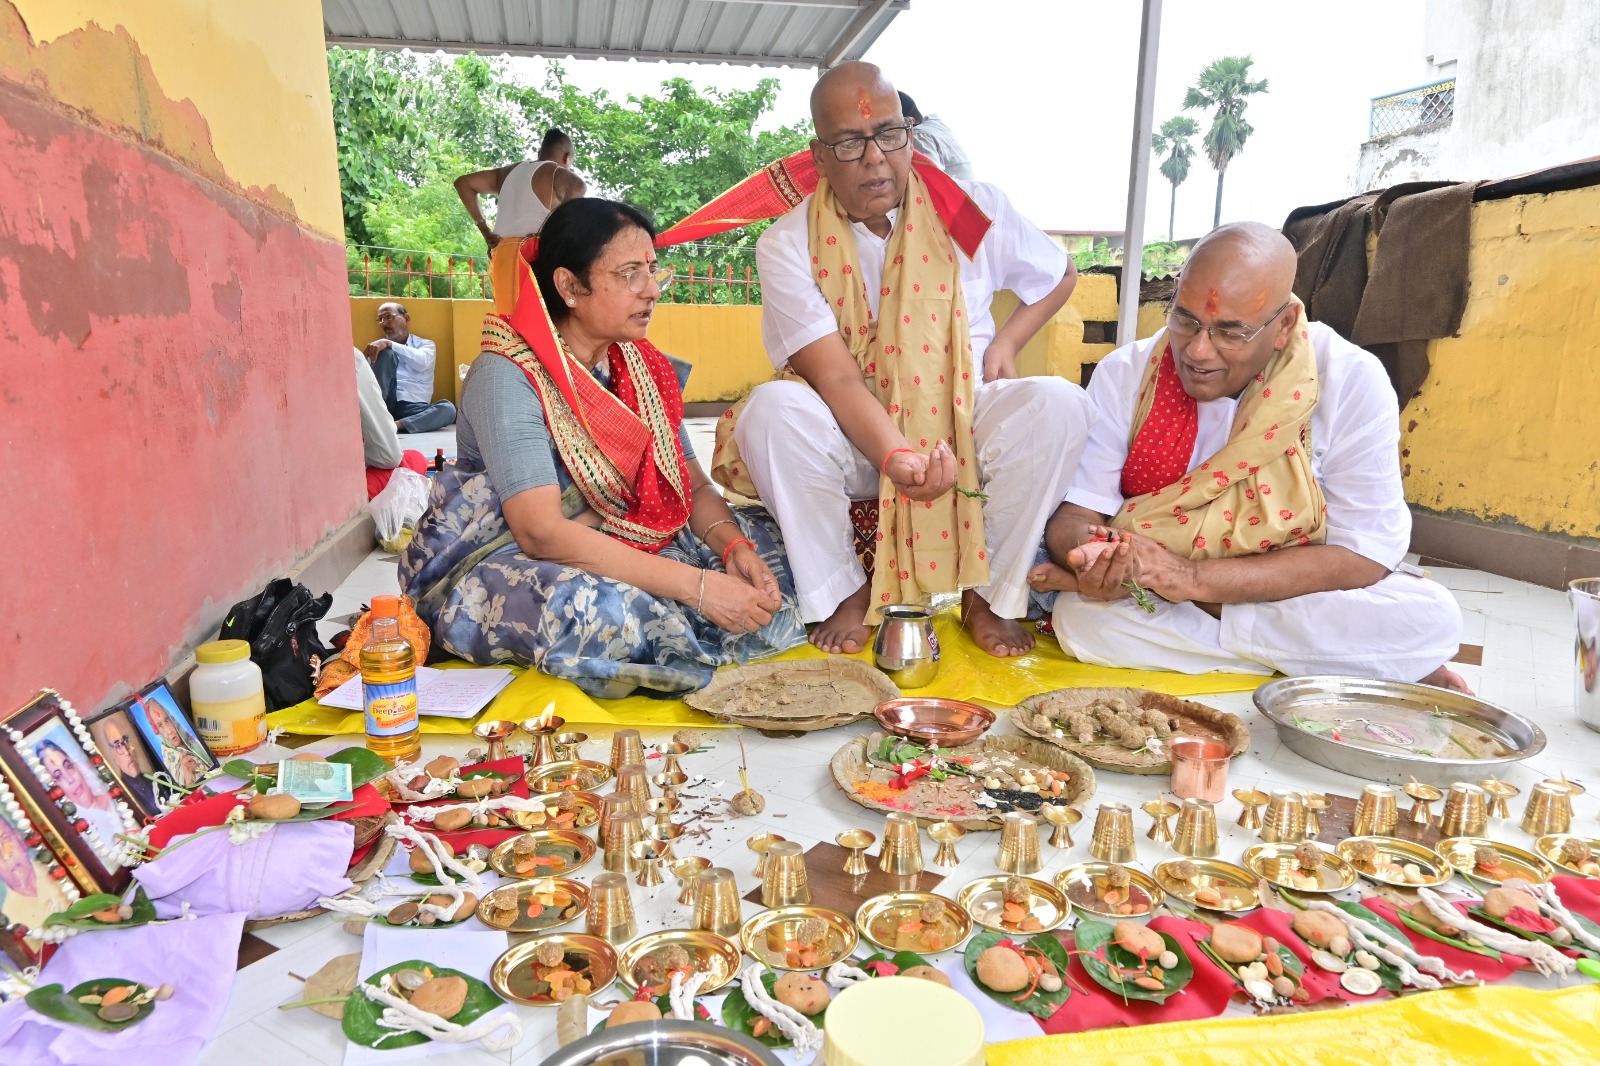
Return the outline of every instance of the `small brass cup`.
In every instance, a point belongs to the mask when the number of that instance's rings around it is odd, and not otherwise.
[[[1407,795],[1413,799],[1414,805],[1409,816],[1410,821],[1417,824],[1428,825],[1433,821],[1431,804],[1440,801],[1444,795],[1443,791],[1436,786],[1418,781],[1413,781],[1402,787]]]
[[[1306,826],[1306,808],[1303,796],[1298,792],[1286,790],[1274,791],[1264,813],[1260,835],[1262,841],[1268,843],[1302,843],[1307,839]]]
[[[603,868],[608,871],[627,874],[638,872],[638,862],[634,849],[645,837],[644,819],[641,815],[629,814],[615,816],[610,825],[603,853]]]
[[[835,845],[847,849],[850,853],[843,867],[843,872],[855,876],[865,875],[871,870],[863,853],[876,841],[875,835],[863,829],[852,829],[838,834],[835,839]]]
[[[1215,805],[1205,800],[1187,799],[1179,811],[1173,843],[1174,850],[1185,856],[1193,858],[1212,858],[1218,854],[1218,837]]]
[[[667,826],[653,825],[646,828],[645,839],[654,842],[661,853],[662,859],[669,865],[676,861],[674,842],[682,833],[682,827],[676,826]]]
[[[631,898],[627,877],[617,872],[598,873],[593,879],[590,901],[586,917],[586,932],[600,937],[619,947],[637,936],[637,922]]]
[[[1307,839],[1314,840],[1321,834],[1321,814],[1329,808],[1330,802],[1326,794],[1307,792],[1304,795],[1306,810],[1306,833]]]
[[[1565,834],[1570,832],[1573,815],[1570,791],[1557,783],[1546,781],[1534,785],[1520,823],[1523,830],[1535,837],[1551,834]]]
[[[664,863],[660,847],[671,847],[654,840],[646,839],[638,842],[632,847],[633,857],[638,866],[638,872],[634,883],[641,887],[656,887],[663,883],[662,867]]]
[[[681,772],[664,772],[650,776],[650,781],[661,793],[662,797],[670,799],[675,809],[679,803],[677,791],[687,780],[687,776]]]
[[[966,835],[966,830],[959,825],[949,822],[938,822],[929,827],[929,835],[938,845],[932,865],[948,868],[958,865],[959,858],[954,845]]]
[[[645,810],[653,819],[655,825],[671,829],[674,825],[671,816],[679,805],[670,801],[665,796],[649,800],[645,806]]]
[[[1042,866],[1040,855],[1038,823],[1034,817],[1021,811],[1012,810],[1002,817],[1002,832],[997,864],[1000,871],[1020,875],[1036,873]]]
[[[1398,827],[1399,813],[1396,792],[1392,785],[1366,785],[1357,801],[1353,818],[1351,834],[1355,836],[1392,836]]]
[[[676,901],[681,905],[692,906],[699,881],[704,872],[710,868],[711,860],[702,856],[680,858],[671,865],[671,870],[680,883],[680,891]]]
[[[920,873],[924,868],[924,861],[919,824],[914,816],[902,812],[892,812],[886,816],[885,830],[878,860],[878,867],[881,872],[899,875]]]
[[[692,750],[689,746],[681,743],[674,742],[662,745],[659,749],[664,759],[663,773],[670,775],[679,775],[682,771],[678,761]]]
[[[1152,818],[1152,825],[1146,835],[1148,839],[1158,842],[1169,842],[1173,839],[1170,820],[1180,811],[1180,805],[1170,800],[1158,799],[1145,802],[1142,806],[1142,811]]]
[[[738,943],[742,924],[741,909],[737,885],[732,871],[722,867],[713,867],[705,870],[697,880],[692,913],[692,928],[710,931]]]
[[[1511,817],[1509,801],[1519,795],[1521,790],[1515,785],[1492,777],[1479,782],[1487,797],[1487,817],[1493,818],[1507,819]]]
[[[564,725],[564,719],[557,717],[546,718],[539,716],[521,721],[519,728],[534,739],[535,749],[529,761],[529,769],[535,769],[558,760],[554,740]]]
[[[1456,782],[1451,785],[1445,797],[1439,824],[1440,834],[1446,838],[1464,836],[1481,836],[1487,827],[1487,812],[1485,794],[1481,787],[1466,782]]]
[[[572,761],[580,758],[581,754],[580,749],[582,744],[588,740],[588,735],[581,732],[561,732],[554,737],[554,742],[557,758],[562,761]]]
[[[754,872],[754,876],[759,879],[764,878],[767,862],[767,852],[772,843],[783,841],[785,837],[769,832],[762,832],[754,835],[747,839],[747,847],[757,854],[758,858]]]
[[[1261,810],[1269,801],[1268,795],[1263,790],[1240,788],[1232,792],[1233,798],[1242,804],[1242,811],[1236,823],[1239,827],[1251,830],[1259,830],[1261,825]]]
[[[1049,841],[1052,847],[1059,849],[1071,848],[1074,844],[1070,829],[1081,821],[1083,814],[1081,810],[1064,804],[1054,804],[1048,803],[1041,806],[1040,810],[1046,821],[1053,827]]]
[[[493,762],[507,758],[507,739],[519,729],[515,722],[504,720],[491,720],[481,722],[474,726],[472,732],[475,737],[487,742],[488,748],[485,761]]]
[[[645,762],[645,755],[640,734],[637,729],[627,728],[618,730],[613,734],[610,761],[613,771],[619,773],[625,767],[635,765],[643,766]]]
[[[811,897],[802,846],[796,841],[776,841],[769,846],[767,853],[767,868],[762,882],[761,897],[763,906],[773,908],[810,903]]]
[[[1089,846],[1089,852],[1092,857],[1101,861],[1122,864],[1134,863],[1138,857],[1132,813],[1128,805],[1123,803],[1104,803],[1099,806]]]

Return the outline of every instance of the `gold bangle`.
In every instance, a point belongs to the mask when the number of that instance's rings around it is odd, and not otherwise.
[[[699,539],[709,547],[708,539],[710,532],[722,524],[732,524],[737,526],[736,521],[732,518],[716,521],[699,534]]]
[[[703,568],[700,569],[699,594],[695,610],[698,613],[703,613],[703,604],[705,592],[706,575],[707,571]]]

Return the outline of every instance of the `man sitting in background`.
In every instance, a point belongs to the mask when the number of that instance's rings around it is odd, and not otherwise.
[[[1466,688],[1446,665],[1458,651],[1462,616],[1450,593],[1404,565],[1411,525],[1400,472],[1397,398],[1379,361],[1322,324],[1303,321],[1304,307],[1292,294],[1296,254],[1282,234],[1255,222],[1219,227],[1196,246],[1184,269],[1162,333],[1115,350],[1097,366],[1087,393],[1097,416],[1073,484],[1045,531],[1050,561],[1029,575],[1035,590],[1058,590],[1052,622],[1063,649],[1084,661],[1113,666],[1176,671],[1356,675]],[[1160,597],[1146,607],[1134,601],[1139,588]]]
[[[437,346],[433,341],[412,335],[409,328],[409,315],[401,303],[389,302],[379,306],[377,320],[385,336],[367,345],[364,353],[377,379],[387,409],[398,433],[420,433],[441,429],[454,423],[457,411],[449,400],[432,401]]]
[[[923,116],[912,98],[904,92],[898,92],[902,113],[913,125],[912,135],[914,148],[931,159],[951,176],[963,181],[975,181],[972,167],[967,153],[946,124],[936,115]]]

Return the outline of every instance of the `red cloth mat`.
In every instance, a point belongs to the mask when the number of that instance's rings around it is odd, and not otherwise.
[[[1096,983],[1083,968],[1077,955],[1070,955],[1068,975],[1076,988],[1058,1011],[1040,1024],[1048,1035],[1072,1033],[1121,1025],[1128,1026],[1211,1018],[1222,1014],[1236,985],[1230,977],[1212,964],[1195,942],[1208,934],[1208,928],[1201,923],[1161,916],[1148,923],[1152,929],[1174,936],[1193,963],[1194,976],[1184,990],[1170,997],[1164,1005],[1135,999],[1127,1001]],[[1070,934],[1057,934],[1069,951],[1074,948]],[[1087,997],[1076,989],[1088,989]]]
[[[1421,954],[1439,957],[1453,972],[1460,973],[1468,969],[1485,982],[1500,982],[1517,970],[1529,965],[1528,959],[1503,952],[1501,961],[1461,950],[1426,937],[1408,928],[1398,919],[1396,906],[1386,900],[1374,897],[1361,900],[1362,905],[1383,917],[1402,931]]]
[[[1309,1004],[1331,999],[1352,1002],[1371,1002],[1390,995],[1385,990],[1368,996],[1359,996],[1349,992],[1340,984],[1339,975],[1323,970],[1311,961],[1312,948],[1291,929],[1292,914],[1264,907],[1239,918],[1239,923],[1253,929],[1262,935],[1274,938],[1299,959],[1303,967],[1302,983],[1311,997]]]
[[[1600,922],[1600,880],[1569,875],[1554,877],[1550,883],[1555,889],[1563,905],[1569,910],[1593,921]]]
[[[522,757],[514,756],[493,762],[485,762],[462,767],[462,773],[483,769],[496,771],[501,773],[519,775],[506,794],[528,799],[530,792],[526,778],[526,767]],[[413,803],[398,801],[393,805],[400,810],[414,806],[438,806],[466,802],[451,796],[434,800],[420,801]],[[418,773],[423,772],[418,766]]]
[[[203,794],[197,791],[189,796],[181,805],[158,820],[151,829],[150,843],[157,848],[164,848],[175,838],[223,823],[231,810],[247,801],[247,797],[237,793]],[[361,816],[383,815],[390,807],[371,783],[354,789],[351,809],[333,817],[337,820],[351,820]]]

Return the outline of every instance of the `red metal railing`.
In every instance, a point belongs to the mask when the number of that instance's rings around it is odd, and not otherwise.
[[[743,278],[736,277],[732,266],[724,267],[720,276],[714,267],[689,264],[686,273],[680,272],[676,264],[667,263],[674,271],[672,288],[662,296],[665,302],[696,304],[700,303],[711,304],[717,303],[749,305],[759,303],[759,279],[748,265],[742,268]],[[716,298],[719,291],[724,295],[720,302]]]

